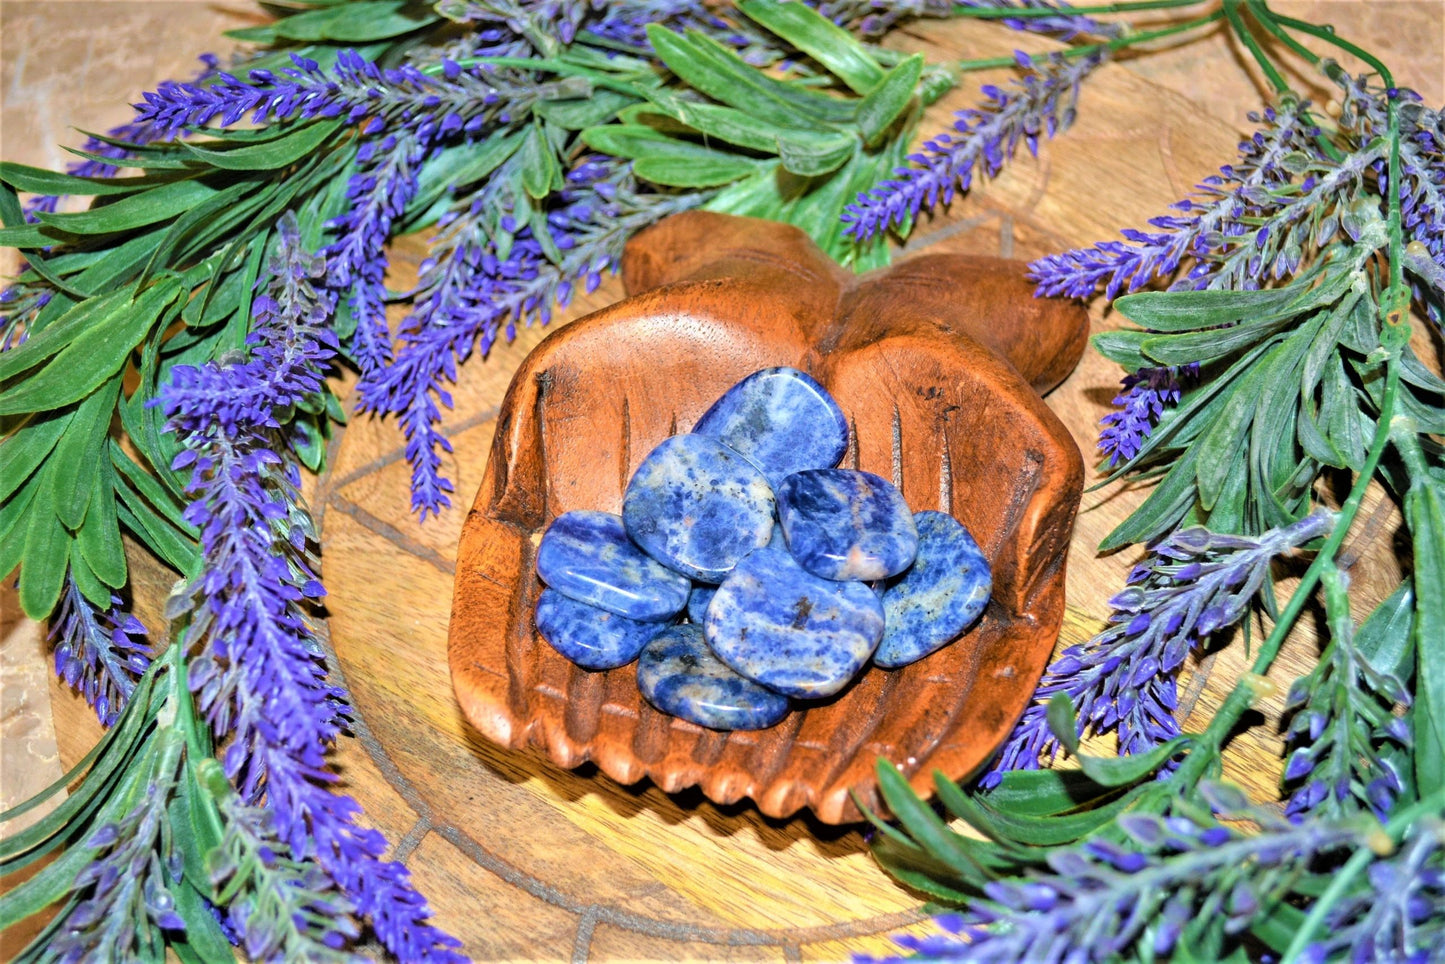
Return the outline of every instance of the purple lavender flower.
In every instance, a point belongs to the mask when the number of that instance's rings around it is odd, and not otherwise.
[[[413,507],[423,517],[450,505],[451,483],[440,475],[441,453],[451,447],[438,429],[442,406],[451,406],[444,384],[456,380],[456,366],[477,350],[484,355],[499,336],[514,337],[516,323],[537,315],[545,324],[554,303],[566,306],[577,284],[591,292],[619,261],[624,243],[636,231],[672,213],[705,203],[709,193],[650,194],[639,191],[626,163],[598,156],[583,160],[568,176],[568,187],[557,196],[561,206],[547,213],[545,227],[561,258],[554,264],[532,224],[519,229],[509,214],[500,218],[500,233],[516,232],[505,255],[487,226],[505,200],[500,186],[483,192],[445,224],[421,270],[413,311],[402,324],[396,360],[363,378],[358,388],[363,410],[397,415],[407,440],[407,456],[412,466]]]
[[[1053,35],[1065,40],[1084,35],[1117,36],[1120,32],[1118,25],[1099,21],[1086,16],[1070,13],[1068,4],[1037,0],[964,0],[958,3],[948,0],[807,0],[809,4],[834,22],[869,39],[876,39],[908,20],[923,18],[944,19],[963,15],[957,8],[1059,10],[1058,16],[1009,18],[1001,20],[1010,29]]]
[[[897,937],[897,944],[927,960],[1005,963],[1031,961],[1091,962],[1124,959],[1168,959],[1178,946],[1186,925],[1201,925],[1225,939],[1243,933],[1267,904],[1279,900],[1305,870],[1350,849],[1365,846],[1371,834],[1368,826],[1319,822],[1297,827],[1253,809],[1248,815],[1264,824],[1260,833],[1244,836],[1218,825],[1202,825],[1181,817],[1130,812],[1117,820],[1125,846],[1099,835],[1071,849],[1050,851],[1046,868],[986,884],[983,897],[971,902],[963,912],[935,917],[940,934]],[[890,956],[890,962],[910,959]]]
[[[426,922],[431,913],[400,864],[380,859],[387,845],[379,833],[356,824],[361,808],[350,798],[330,793],[325,753],[344,723],[345,693],[328,681],[323,654],[313,628],[311,606],[325,594],[306,547],[316,534],[300,498],[298,468],[276,453],[280,412],[320,389],[322,374],[337,350],[334,336],[325,326],[335,301],[318,283],[326,271],[323,259],[300,250],[297,228],[289,216],[279,225],[280,249],[272,261],[266,295],[257,298],[249,361],[178,367],[158,398],[184,447],[173,468],[191,468],[186,518],[199,528],[205,569],[184,594],[172,600],[173,612],[191,611],[186,643],[202,651],[191,663],[190,684],[215,735],[232,737],[221,763],[248,805],[264,800],[274,817],[276,833],[298,861],[314,857],[395,956],[406,961],[459,961],[456,941]]]
[[[844,210],[845,233],[859,243],[890,229],[903,227],[923,209],[949,203],[955,194],[969,190],[975,177],[993,178],[1022,142],[1035,155],[1041,133],[1050,138],[1073,123],[1080,82],[1104,61],[1098,54],[1072,59],[1057,54],[1038,64],[1020,51],[1015,58],[1029,73],[1006,90],[990,85],[982,88],[988,102],[978,108],[958,111],[953,134],[944,133],[925,143],[922,151],[909,157],[913,166],[896,168],[894,176],[863,193]]]
[[[108,727],[115,722],[135,688],[137,678],[147,670],[151,661],[145,638],[146,629],[135,617],[121,609],[121,599],[112,596],[109,613],[99,613],[81,593],[72,578],[68,575],[59,609],[52,623],[50,637],[55,640],[54,661],[56,674],[77,690],[95,710],[100,722]]]
[[[1199,365],[1191,364],[1178,367],[1144,368],[1123,378],[1124,392],[1114,398],[1112,403],[1120,409],[1103,417],[1098,446],[1108,458],[1108,465],[1112,467],[1133,458],[1166,409],[1178,403],[1182,394],[1182,378],[1197,378]]]
[[[185,922],[177,912],[170,886],[181,877],[173,866],[169,805],[179,780],[184,740],[174,728],[159,731],[145,748],[151,759],[144,769],[141,800],[118,821],[100,826],[84,843],[94,854],[93,860],[82,868],[71,887],[79,902],[66,912],[46,944],[46,959],[71,964],[100,960],[160,959],[163,955],[158,930],[185,931]]]
[[[1037,769],[1042,759],[1052,759],[1059,747],[1047,721],[1047,703],[1057,693],[1066,693],[1077,707],[1079,735],[1118,730],[1120,755],[1139,754],[1180,734],[1173,712],[1177,705],[1175,676],[1190,649],[1243,618],[1264,582],[1272,558],[1330,532],[1333,515],[1321,510],[1292,525],[1253,537],[1218,534],[1199,527],[1176,531],[1152,547],[1150,556],[1131,572],[1128,587],[1111,599],[1110,627],[1086,643],[1069,647],[1048,669],[1015,730],[1005,742],[991,770],[980,779],[983,787],[997,786],[1006,770]]]

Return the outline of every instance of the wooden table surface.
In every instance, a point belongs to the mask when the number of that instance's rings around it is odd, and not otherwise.
[[[447,466],[461,508],[421,525],[410,514],[401,438],[394,424],[358,418],[332,444],[328,471],[306,487],[322,536],[332,646],[356,707],[356,731],[334,754],[344,783],[409,866],[444,926],[479,960],[834,960],[857,951],[884,953],[891,932],[924,928],[919,897],[897,888],[870,860],[859,828],[829,828],[806,818],[771,821],[746,804],[719,808],[692,794],[669,796],[652,787],[623,787],[586,769],[564,772],[537,756],[487,745],[462,719],[452,697],[444,653],[457,537],[489,452],[497,407],[514,368],[546,331],[533,327],[464,368],[447,424],[456,449]],[[1191,44],[1105,66],[1084,87],[1076,127],[939,217],[924,220],[905,250],[982,252],[1023,259],[1116,236],[1119,227],[1141,225],[1227,159],[1259,100],[1258,83],[1236,46],[1218,31]],[[164,3],[76,2],[44,4],[1,0],[4,158],[56,163],[45,142],[63,133],[54,122],[76,104],[80,126],[95,128],[125,120],[124,102],[165,74],[185,73],[189,50],[216,49],[215,31],[245,20],[247,9]],[[5,590],[5,702],[0,728],[12,788],[20,774],[47,783],[46,769],[79,757],[99,733],[90,710],[52,681],[45,694],[24,673],[44,658],[41,634],[18,620],[12,594]],[[1437,105],[1445,94],[1445,6],[1435,0],[1412,2],[1291,2],[1278,5],[1293,15],[1334,22],[1342,33],[1385,57],[1400,79]],[[1099,558],[1092,548],[1144,495],[1116,488],[1086,495],[1071,549],[1064,645],[1095,632],[1136,551]],[[929,22],[895,35],[889,43],[942,60],[1047,48],[1047,42],[991,25]],[[1091,352],[1049,400],[1087,456],[1122,372]],[[1360,598],[1373,602],[1394,588],[1399,571],[1389,548],[1399,515],[1376,497],[1345,553]],[[1180,698],[1186,728],[1201,725],[1247,663],[1237,641],[1187,665]],[[1235,741],[1229,774],[1262,799],[1276,799],[1278,695],[1261,706],[1266,721]],[[174,20],[162,56],[149,49],[127,66],[102,55],[116,44],[136,44],[169,6],[191,11]],[[139,614],[153,628],[172,576],[134,556]],[[1281,692],[1309,661],[1313,642],[1306,621],[1271,674]],[[25,756],[48,697],[58,737],[59,762]],[[934,106],[924,130],[939,130],[954,110],[978,101],[976,76]],[[425,253],[423,244],[406,240],[395,249],[393,286],[405,287]],[[621,297],[614,278],[555,322],[561,324]],[[108,107],[81,93],[90,73],[117,91]],[[1302,69],[1297,82],[1329,110],[1330,94]],[[71,72],[52,69],[83,50],[86,61]],[[1095,331],[1116,322],[1095,304]]]

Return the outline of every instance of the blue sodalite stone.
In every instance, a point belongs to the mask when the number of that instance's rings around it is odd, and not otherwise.
[[[730,388],[698,421],[692,432],[718,439],[756,464],[775,488],[788,475],[805,469],[834,467],[847,449],[848,429],[846,417],[828,392],[808,374],[785,366],[757,371]]]
[[[693,623],[701,626],[704,620],[707,608],[711,601],[717,589],[717,585],[696,584],[689,597],[686,609],[689,620]]]
[[[899,489],[875,474],[849,469],[824,469],[799,472],[786,478],[777,491],[778,513],[791,552],[805,570],[828,579],[876,580],[899,573],[911,564],[917,551],[918,537],[914,520]]]
[[[873,659],[876,665],[887,668],[904,666],[930,654],[952,640],[979,617],[991,594],[991,571],[987,560],[967,530],[951,516],[937,511],[921,511],[914,516],[918,535],[918,555],[910,570],[890,582],[883,595],[886,630]]]
[[[830,696],[843,688],[869,660],[884,631],[883,607],[872,589],[860,582],[840,582],[822,579],[803,570],[787,551],[764,547],[747,556],[719,588],[707,611],[704,627],[708,643],[719,658],[743,675],[781,693],[806,699]]]
[[[650,639],[664,628],[660,623],[633,620],[569,598],[551,588],[543,590],[538,600],[535,615],[536,627],[541,636],[562,655],[581,667],[591,670],[605,670],[625,665],[635,659]]]
[[[770,486],[758,469],[733,450],[714,439],[694,434],[683,434],[667,438],[650,453],[636,471],[624,494],[622,515],[628,534],[650,557],[675,570],[701,582],[718,583],[753,549],[766,545],[772,533],[774,501]]]
[[[576,600],[634,620],[653,621],[669,619],[685,607],[690,589],[689,580],[648,557],[629,538],[621,517],[607,512],[578,510],[559,515],[545,532],[538,549],[536,566],[539,577],[551,588]]]
[[[754,730],[772,726],[785,716],[790,706],[787,698],[739,675],[722,663],[709,649],[699,626],[689,624],[671,627],[657,634],[641,653],[638,666],[638,686],[645,698],[660,710],[705,727],[722,730]]]
[[[775,523],[773,527],[771,536],[767,545],[771,548],[777,548],[787,550],[787,545],[785,535],[782,528],[781,523]]]

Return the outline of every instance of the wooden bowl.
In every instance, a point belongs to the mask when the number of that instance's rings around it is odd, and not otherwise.
[[[1059,632],[1064,610],[1065,555],[1082,488],[1083,462],[1067,431],[1039,397],[1071,372],[1084,347],[1088,317],[1076,304],[1035,300],[1018,262],[945,255],[918,257],[860,279],[838,268],[797,228],[697,211],[673,217],[638,235],[628,244],[622,268],[629,298],[552,333],[530,354],[513,378],[501,409],[489,464],[461,537],[448,648],[454,689],[466,718],[486,737],[510,748],[537,747],[569,769],[590,760],[624,785],[648,778],[670,793],[698,784],[706,797],[724,805],[749,796],[767,816],[786,817],[807,806],[827,824],[860,819],[849,791],[871,808],[879,805],[872,767],[879,755],[895,763],[926,796],[935,768],[957,780],[978,769],[1007,734],[1035,688]],[[660,713],[640,697],[633,665],[605,672],[583,671],[555,652],[534,630],[536,546],[553,517],[575,508],[619,512],[627,480],[656,443],[690,426],[723,391],[757,369],[778,365],[797,366],[827,386],[849,418],[853,437],[843,464],[875,472],[900,486],[912,510],[943,509],[968,526],[992,564],[995,590],[982,619],[959,640],[911,666],[892,671],[870,668],[836,697],[795,710],[772,729],[719,733]]]

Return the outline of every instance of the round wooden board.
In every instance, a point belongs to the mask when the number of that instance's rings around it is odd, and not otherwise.
[[[358,417],[333,443],[327,473],[307,486],[321,531],[333,647],[356,709],[355,739],[344,740],[335,756],[344,783],[409,866],[444,926],[479,960],[836,960],[856,951],[886,953],[889,933],[924,928],[918,897],[898,889],[871,861],[859,829],[825,827],[805,818],[769,821],[748,805],[719,808],[690,793],[671,797],[650,787],[624,788],[590,771],[562,771],[538,755],[502,750],[483,741],[462,719],[452,695],[445,654],[456,542],[489,449],[494,417],[511,373],[544,332],[533,327],[464,368],[447,423],[457,453],[447,461],[459,509],[421,524],[409,513],[408,471],[395,425]],[[1076,128],[1043,148],[1038,161],[1022,157],[998,180],[920,226],[907,250],[961,251],[1026,258],[1115,236],[1120,226],[1141,225],[1227,159],[1259,97],[1237,50],[1216,35],[1180,51],[1104,68],[1085,86]],[[1289,14],[1334,21],[1342,33],[1388,55],[1402,83],[1417,85],[1432,104],[1442,97],[1442,7],[1436,3],[1325,3],[1280,3]],[[1092,547],[1143,498],[1142,492],[1113,489],[1086,495],[1072,545],[1063,646],[1094,632],[1137,552],[1099,558]],[[1087,455],[1122,373],[1093,352],[1048,400]],[[1006,54],[1017,45],[1039,50],[1048,43],[984,24],[929,22],[890,41],[938,60]],[[1385,596],[1399,577],[1389,546],[1399,516],[1374,500],[1359,538],[1346,549],[1361,604]],[[1190,663],[1180,693],[1186,728],[1200,726],[1248,662],[1239,643]],[[1278,695],[1260,707],[1269,721],[1236,740],[1229,775],[1263,800],[1276,797]],[[73,761],[93,742],[98,730],[88,709],[58,687],[52,687],[63,760]],[[173,576],[134,557],[139,614],[154,628]],[[1270,674],[1282,691],[1310,660],[1314,637],[1304,628]],[[924,131],[941,130],[953,110],[976,102],[977,82],[969,80],[932,109]],[[410,240],[394,251],[393,287],[408,286],[425,246]],[[622,295],[615,278],[552,324],[563,323]],[[1094,331],[1116,323],[1095,307]]]

